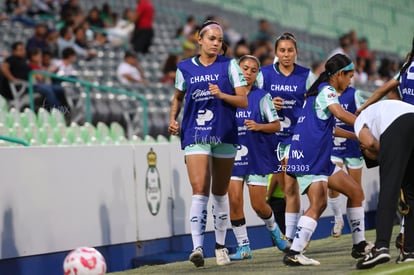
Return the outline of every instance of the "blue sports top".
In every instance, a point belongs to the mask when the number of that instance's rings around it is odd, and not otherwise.
[[[298,121],[292,139],[288,162],[288,172],[299,175],[309,174],[314,175],[324,175],[328,176],[332,174],[335,166],[330,160],[333,143],[333,134],[335,123],[335,118],[328,107],[333,104],[339,104],[338,97],[335,89],[326,82],[321,84],[317,87],[319,91],[318,95],[307,98],[299,115]]]
[[[332,154],[334,156],[342,158],[358,158],[362,156],[359,146],[359,142],[355,140],[338,137],[334,137],[334,144]],[[359,90],[352,87],[348,87],[342,94],[338,96],[339,102],[341,104],[342,108],[353,114],[354,114],[359,107],[365,102],[361,95]],[[335,118],[336,126],[351,132],[355,132],[353,126],[348,125],[341,121]]]
[[[401,100],[407,103],[409,103],[414,105],[414,60],[411,60],[411,63],[407,70],[401,75],[399,89]],[[398,78],[400,74],[399,73],[393,78],[398,79]]]
[[[180,62],[177,66],[177,70],[175,88],[185,93],[185,101],[183,117],[181,127],[181,146],[183,150],[187,145],[201,143],[215,144],[222,143],[237,144],[238,139],[237,134],[237,128],[235,116],[236,108],[226,102],[211,95],[208,85],[210,83],[217,84],[223,93],[234,95],[234,88],[247,85],[239,66],[234,59],[219,55],[214,63],[208,66],[202,65],[199,61],[198,56]]]
[[[309,69],[294,63],[294,70],[290,75],[286,76],[281,73],[278,69],[278,63],[269,65],[265,66],[261,69],[263,79],[259,81],[259,86],[271,94],[272,98],[277,97],[283,98],[284,102],[283,109],[278,112],[281,123],[281,131],[275,134],[279,136],[279,141],[283,144],[290,144],[290,139],[298,118],[298,109],[302,108],[304,102],[305,94],[315,80],[315,76]]]
[[[272,122],[278,120],[278,116],[273,104],[270,94],[265,91],[254,86],[248,95],[248,107],[245,109],[237,108],[236,117],[238,127],[239,143],[232,174],[233,176],[258,175],[264,175],[272,173],[276,169],[278,162],[276,152],[269,148],[273,148],[276,137],[274,134],[248,130],[244,123],[245,119],[253,120],[257,123],[263,124]]]

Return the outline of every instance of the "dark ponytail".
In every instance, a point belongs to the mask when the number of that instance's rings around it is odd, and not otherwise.
[[[413,36],[412,45],[412,46],[410,54],[409,54],[407,59],[406,62],[401,69],[399,75],[399,79],[403,73],[405,73],[408,68],[409,67],[414,56],[414,38]]]
[[[319,91],[318,90],[319,85],[324,82],[328,82],[332,75],[333,75],[343,69],[347,70],[348,71],[346,67],[350,65],[351,65],[352,61],[346,55],[342,54],[337,54],[329,58],[325,64],[325,71],[321,73],[319,77],[318,78],[309,89],[306,94],[306,97],[316,96],[317,95]],[[350,68],[349,70],[353,70],[353,66],[352,65],[352,69]]]

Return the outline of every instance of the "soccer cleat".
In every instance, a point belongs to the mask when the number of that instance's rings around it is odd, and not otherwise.
[[[405,252],[401,250],[399,255],[397,259],[396,258],[396,263],[399,264],[399,263],[412,262],[414,261],[414,252]]]
[[[366,256],[374,246],[373,244],[364,240],[357,244],[356,245],[354,244],[352,248],[351,256],[356,259],[358,259]]]
[[[404,235],[403,233],[399,233],[396,238],[395,243],[396,248],[398,249],[402,249],[404,240]]]
[[[216,263],[221,266],[230,264],[230,259],[228,254],[228,250],[225,248],[218,248],[220,249],[215,249]]]
[[[190,261],[197,267],[203,267],[204,265],[204,258],[203,251],[202,247],[198,247],[190,254],[189,258],[189,262]]]
[[[286,252],[288,251],[290,247],[288,244],[287,238],[282,234],[278,226],[276,226],[276,227],[273,231],[269,231],[270,233],[273,245],[277,247],[280,250],[284,252]]]
[[[379,248],[373,247],[371,250],[371,252],[367,254],[364,258],[359,260],[356,265],[357,269],[368,269],[380,264],[387,262],[391,259],[388,248],[384,247]]]
[[[334,226],[331,233],[332,237],[337,238],[341,236],[343,227],[344,227],[344,221],[342,220],[337,220],[336,222],[335,220]]]
[[[320,262],[318,261],[307,257],[301,253],[293,254],[294,253],[289,253],[284,256],[283,261],[285,265],[294,266],[313,266],[320,265]]]
[[[237,247],[236,253],[232,255],[230,255],[230,260],[238,260],[251,259],[252,257],[252,253],[250,248],[249,245],[245,245]]]

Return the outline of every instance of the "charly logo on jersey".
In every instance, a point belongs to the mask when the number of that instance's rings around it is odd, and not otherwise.
[[[145,188],[147,205],[151,214],[155,216],[159,212],[161,201],[161,190],[160,177],[156,165],[157,160],[157,156],[152,147],[148,153],[147,152],[147,157],[148,167],[146,175],[146,181]]]
[[[235,157],[235,161],[241,161],[243,157],[247,156],[248,152],[248,148],[246,146],[242,145],[238,145],[237,148],[237,152]]]
[[[204,126],[205,124],[213,119],[214,115],[212,111],[208,109],[204,109],[206,110],[199,110],[198,113],[196,120],[197,125],[200,126]]]

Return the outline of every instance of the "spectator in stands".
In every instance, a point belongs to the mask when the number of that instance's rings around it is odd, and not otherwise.
[[[73,31],[71,27],[65,26],[60,30],[60,35],[58,38],[57,42],[58,44],[59,56],[62,56],[62,52],[65,48],[70,47],[74,49],[79,57],[90,59],[96,56],[96,52],[93,50],[83,49],[85,48],[80,47],[75,43],[73,35]]]
[[[163,75],[161,79],[160,80],[161,83],[168,84],[174,84],[176,75],[177,65],[179,61],[179,58],[178,54],[174,53],[170,53],[164,63],[162,69]]]
[[[187,39],[191,41],[196,42],[196,36],[194,35],[198,27],[197,28],[197,23],[196,19],[193,15],[189,15],[186,20],[186,24],[183,27],[183,34]]]
[[[27,51],[28,53],[31,48],[37,48],[43,50],[49,49],[48,48],[48,44],[46,40],[46,37],[48,30],[46,25],[41,23],[36,25],[33,36],[27,40],[26,45],[26,53]]]
[[[42,62],[41,66],[47,71],[52,72],[52,69],[51,71],[53,60],[53,56],[50,50],[45,50],[43,51],[42,52]]]
[[[56,11],[57,11],[61,1],[57,0],[31,0],[32,5],[31,12],[34,14],[50,15],[51,16],[55,15]]]
[[[62,52],[62,58],[53,62],[51,66],[49,67],[49,71],[55,73],[60,76],[72,77],[76,77],[78,75],[77,74],[73,66],[76,60],[77,56],[76,52],[73,48],[69,47],[66,47]]]
[[[9,99],[13,99],[9,86],[10,82],[23,81],[28,81],[30,71],[32,70],[28,64],[26,60],[26,53],[24,44],[19,41],[12,44],[12,53],[3,63],[1,67],[1,71],[5,77],[5,85],[3,85],[3,88],[7,88],[8,90],[4,96]],[[50,85],[44,85],[41,83],[34,85],[34,90],[39,93],[43,95],[46,99],[49,107],[57,107],[62,106],[55,92]]]
[[[182,44],[182,51],[183,51],[182,55],[182,59],[185,59],[190,58],[196,55],[198,51],[198,49],[197,45],[196,45],[190,41],[187,41]]]
[[[92,29],[95,28],[103,29],[105,26],[104,20],[100,17],[100,13],[99,9],[95,6],[89,12],[85,20],[88,21]]]
[[[61,7],[60,15],[63,20],[65,20],[68,18],[72,18],[75,22],[79,23],[83,20],[84,16],[82,9],[77,0],[67,0]]]
[[[32,77],[34,77],[34,83],[36,83],[36,88],[38,89],[49,90],[49,93],[54,94],[57,100],[57,101],[53,103],[49,102],[50,106],[42,106],[48,109],[52,109],[49,107],[54,107],[60,109],[61,105],[61,102],[65,102],[64,90],[59,84],[55,83],[50,83],[50,79],[41,74],[36,74]],[[45,71],[45,69],[42,64],[42,50],[35,48],[31,48],[28,53],[29,66],[32,70],[36,70]]]
[[[351,58],[350,56],[351,50],[351,41],[349,33],[345,34],[343,34],[339,39],[339,47],[336,48],[329,53],[328,58],[328,59],[333,56],[339,53],[339,54],[343,54]]]
[[[140,85],[142,84],[147,85],[148,83],[144,76],[144,71],[139,63],[135,53],[129,51],[125,51],[124,60],[120,63],[117,69],[117,76],[118,80],[121,84],[129,86]]]
[[[314,74],[316,78],[320,76],[319,75],[324,71],[324,61],[316,61],[312,63],[311,68],[312,73]]]
[[[364,71],[366,60],[363,58],[357,57],[356,59],[354,75],[353,80],[355,83],[359,83],[362,84],[367,83],[368,79],[368,74]]]
[[[252,48],[256,48],[260,45],[266,45],[268,49],[268,51],[272,51],[273,49],[272,40],[275,35],[275,33],[271,27],[270,23],[265,19],[260,19],[258,23],[259,23],[258,30],[252,35],[251,40],[250,39]]]
[[[58,43],[57,41],[59,36],[59,32],[56,30],[49,30],[46,36],[46,39],[45,39],[48,46],[48,50],[50,53],[52,57],[57,58],[59,54],[59,48]]]
[[[108,4],[110,3],[105,2],[102,6],[102,8],[99,15],[100,17],[103,21],[104,25],[106,28],[113,27],[114,25],[114,19],[112,10],[110,5]]]
[[[31,27],[33,27],[36,25],[36,21],[28,15],[28,12],[31,6],[30,0],[6,0],[6,10],[7,14],[11,17],[12,22],[19,22]]]
[[[250,49],[247,43],[243,40],[244,41],[239,41],[234,47],[233,54],[234,58],[238,58],[237,59],[245,55],[250,55],[251,53]]]
[[[86,33],[85,29],[81,26],[77,26],[74,30],[74,43],[78,46],[86,50],[89,48],[88,42],[86,37]]]
[[[384,83],[391,79],[396,73],[397,73],[398,69],[396,71],[395,67],[397,63],[394,61],[387,58],[382,58],[378,70],[378,75],[379,77]]]
[[[135,51],[138,53],[148,53],[154,36],[153,24],[153,20],[155,11],[153,5],[150,0],[137,0],[136,16],[135,23],[135,27],[131,42]]]
[[[366,63],[365,66],[364,70],[372,79],[377,72],[375,64],[375,53],[369,50],[368,45],[368,40],[364,37],[360,39],[359,40],[358,45],[359,45],[357,53],[357,57],[362,58],[364,58]]]
[[[125,41],[130,41],[132,34],[134,30],[134,12],[131,8],[126,8],[123,13],[123,17],[118,19],[116,14],[114,14],[114,26],[106,29],[108,35],[108,39],[111,44],[115,46],[120,46],[125,44]]]
[[[356,60],[357,52],[359,47],[358,36],[358,35],[355,29],[353,29],[348,32],[349,37],[351,46],[351,49],[349,55],[351,59],[352,60]]]

